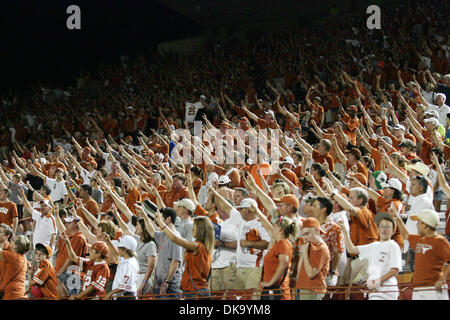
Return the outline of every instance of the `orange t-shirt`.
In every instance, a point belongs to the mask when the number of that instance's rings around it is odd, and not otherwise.
[[[325,162],[323,161],[327,161],[329,166],[329,170],[332,171],[334,170],[334,160],[330,153],[331,152],[328,152],[323,155],[320,154],[317,150],[313,150],[312,157],[315,162],[322,164]]]
[[[349,222],[350,226],[350,237],[352,242],[355,246],[368,244],[372,242],[377,241],[378,237],[378,230],[375,222],[373,213],[366,207],[358,208],[357,213],[357,217],[350,215],[351,218]]]
[[[58,286],[58,279],[56,274],[55,269],[51,263],[47,260],[43,260],[40,264],[38,269],[34,275],[32,279],[39,285],[41,290],[44,297],[47,298],[57,299],[58,297],[57,284]]]
[[[260,127],[260,129],[267,129],[265,128],[277,129],[276,121],[274,120],[270,120],[268,121],[264,119],[259,118],[258,121],[258,123]]]
[[[136,210],[134,204],[139,201],[141,201],[141,196],[137,188],[135,186],[127,195],[125,198],[125,201],[127,206],[134,215],[136,215]],[[125,215],[121,215],[121,216],[125,223],[129,222]]]
[[[84,207],[93,215],[97,217],[100,211],[100,210],[97,203],[94,199],[90,198],[86,200],[82,200]],[[82,219],[85,225],[90,225],[89,221],[87,219],[81,209],[77,209],[76,211],[78,216]]]
[[[88,287],[92,285],[95,289],[92,293],[88,295],[89,297],[102,296],[104,295],[107,282],[110,277],[110,271],[108,265],[105,261],[97,262],[80,257],[77,262],[78,265],[83,274],[83,282],[81,292],[85,291]]]
[[[197,204],[195,211],[195,215],[198,216],[207,216],[213,223],[220,224],[222,221],[217,212],[211,215],[208,214],[210,213],[199,204]]]
[[[376,206],[377,208],[377,213],[382,212],[388,212],[388,209],[392,206],[394,206],[399,214],[403,214],[405,211],[403,204],[400,200],[395,199],[391,200],[386,200],[383,196],[379,196],[377,200]],[[396,241],[402,250],[403,248],[404,242],[401,234],[397,225],[398,224],[395,224],[394,233],[392,237],[392,240]]]
[[[87,241],[81,231],[71,236],[66,232],[66,235],[68,235],[72,247],[77,256],[81,257],[85,257],[87,253]],[[58,245],[58,252],[56,256],[55,265],[55,271],[58,273],[65,263],[68,258],[68,255],[65,241],[59,238]]]
[[[1,278],[0,288],[4,291],[4,295],[2,300],[11,300],[26,299],[25,290],[25,283],[28,266],[25,256],[8,250],[9,251],[2,251],[2,253],[4,260]]]
[[[286,274],[283,274],[282,277],[284,276],[284,280],[280,279],[274,286],[281,286],[283,294],[281,300],[290,300],[289,279],[288,271],[290,267],[293,251],[293,247],[291,242],[287,239],[283,239],[276,242],[275,243],[266,255],[264,259],[264,272],[263,281],[267,282],[272,279],[278,267],[279,263],[278,255],[284,255],[288,256],[289,262],[288,269],[286,270]]]
[[[351,118],[348,114],[344,114],[343,120],[347,126],[343,131],[348,137],[350,141],[353,145],[356,145],[356,129],[359,128],[360,124],[358,119],[356,118]]]
[[[363,165],[360,161],[356,161],[357,171],[358,172],[363,174],[363,176],[364,174],[367,180],[368,178],[368,171],[364,164]],[[353,167],[347,162],[346,164],[347,170],[349,170]]]
[[[330,255],[329,250],[325,242],[315,243],[309,242],[309,260],[312,267],[321,270],[314,278],[310,279],[306,273],[304,263],[302,263],[299,273],[296,287],[300,289],[305,289],[313,291],[319,293],[324,293],[327,287],[325,279],[329,272],[330,259]]]
[[[188,188],[184,188],[176,192],[173,189],[169,191],[160,191],[160,194],[162,199],[164,203],[167,207],[173,207],[173,203],[178,200],[184,198],[189,198]]]
[[[436,282],[443,274],[442,270],[444,264],[450,262],[450,244],[445,238],[440,235],[436,235],[432,237],[422,237],[419,235],[413,235],[409,234],[408,239],[411,248],[415,250],[415,267],[413,283],[414,285],[427,286],[433,286]]]
[[[212,256],[207,250],[203,243],[196,241],[198,246],[198,250],[197,254],[195,254],[186,250],[185,255],[185,270],[182,277],[180,286],[183,291],[197,291],[200,289],[208,288],[207,278],[210,272],[212,261]]]
[[[311,120],[314,120],[317,125],[318,126],[320,127],[324,114],[324,109],[323,107],[319,105],[319,106],[310,105],[311,109]]]
[[[17,207],[15,203],[9,201],[7,202],[0,202],[0,223],[4,223],[11,227],[13,227],[13,219],[17,217],[18,217]]]

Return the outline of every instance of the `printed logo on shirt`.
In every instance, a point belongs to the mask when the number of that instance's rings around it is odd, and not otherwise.
[[[7,214],[9,210],[9,209],[4,207],[0,207],[0,213],[2,213]]]
[[[419,252],[423,254],[426,254],[426,252],[433,249],[432,245],[426,244],[417,244],[416,252]]]

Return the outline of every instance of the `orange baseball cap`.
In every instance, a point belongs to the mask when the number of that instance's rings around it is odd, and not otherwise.
[[[297,210],[299,207],[299,201],[297,197],[291,194],[290,194],[283,196],[279,201],[279,202],[289,204],[296,208]]]
[[[357,173],[351,173],[349,174],[350,176],[355,178],[356,179],[361,183],[365,185],[367,185],[367,179],[365,175],[359,172]]]
[[[103,256],[105,256],[109,253],[109,249],[105,242],[97,241],[92,246],[92,247],[95,251],[99,253]]]
[[[320,232],[324,233],[326,232],[322,229],[318,220],[312,217],[308,217],[303,220],[302,229],[305,228],[315,228],[319,230]]]
[[[52,250],[50,246],[42,244],[43,243],[38,243],[35,245],[35,249],[36,249],[43,252],[47,253],[47,256],[50,257],[52,256]]]
[[[358,108],[354,105],[351,106],[347,109],[350,111],[352,111],[357,112],[358,110]]]

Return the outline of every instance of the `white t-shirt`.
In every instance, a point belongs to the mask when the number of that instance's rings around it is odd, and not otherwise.
[[[129,292],[137,293],[137,279],[139,271],[139,264],[136,259],[137,258],[133,257],[126,259],[120,256],[112,288],[112,290],[119,289]]]
[[[215,248],[213,256],[212,267],[213,269],[218,268],[224,268],[230,266],[230,263],[236,263],[236,250],[222,247],[217,247],[219,248]],[[235,225],[233,225],[231,219],[227,219],[220,224],[221,228],[220,236],[220,240],[225,242],[229,242],[236,241],[237,237],[235,229]]]
[[[444,104],[440,107],[436,105],[432,104],[428,104],[428,106],[429,110],[433,110],[438,112],[439,117],[438,118],[440,124],[445,127],[446,126],[446,122],[447,114],[450,113],[450,108],[448,105]]]
[[[65,195],[68,195],[67,190],[65,184],[65,180],[63,180],[59,182],[55,179],[54,179],[47,177],[46,180],[46,184],[50,189],[51,190],[50,197],[51,198],[53,202],[61,200],[63,200]]]
[[[410,210],[407,212],[408,218],[406,222],[406,227],[409,233],[412,234],[418,234],[417,221],[411,219],[411,217],[416,215],[423,211],[423,210],[428,209],[434,210],[432,199],[425,193],[417,196],[412,200]],[[432,189],[429,186],[428,189]]]
[[[367,245],[357,246],[360,259],[368,259],[368,280],[373,280],[378,279],[393,268],[397,268],[399,272],[402,271],[402,266],[401,251],[399,245],[393,240],[380,242],[380,241],[373,242]],[[376,291],[389,291],[398,290],[396,277],[394,276],[385,281]]]
[[[192,103],[186,102],[186,106],[185,119],[188,123],[190,123],[194,122],[197,111],[203,107],[202,103],[200,102]]]
[[[32,218],[35,222],[35,228],[33,234],[33,247],[35,247],[37,243],[41,243],[45,245],[50,245],[51,236],[57,232],[56,224],[55,219],[51,213],[48,217],[43,215],[38,211],[33,208],[32,214]]]
[[[249,221],[245,221],[242,217],[239,211],[232,209],[230,215],[231,222],[235,227],[237,241],[236,256],[237,264],[236,262],[237,267],[253,267],[262,266],[264,257],[267,252],[267,250],[252,249],[247,247],[243,248],[240,245],[240,240],[246,240],[246,235],[250,230],[255,229],[257,230],[262,240],[270,242],[271,238],[258,219],[254,219]],[[258,254],[262,253],[262,255]]]
[[[349,224],[346,210],[343,210],[338,212],[333,212],[327,217],[326,222],[327,222],[331,221],[336,223],[341,222],[343,222],[345,230],[349,236],[350,232]],[[341,254],[340,259],[338,265],[338,272],[341,277],[344,274],[347,263],[347,255],[345,249],[345,243],[344,245],[344,252]]]
[[[96,171],[89,172],[89,171],[83,168],[82,169],[80,173],[80,176],[83,180],[83,184],[90,184],[90,180],[94,177],[95,177]]]

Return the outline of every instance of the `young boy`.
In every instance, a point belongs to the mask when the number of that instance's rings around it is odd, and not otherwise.
[[[388,213],[382,212],[375,215],[375,220],[377,224],[379,235],[379,240],[366,245],[355,246],[346,232],[344,232],[345,243],[347,251],[353,255],[359,255],[360,259],[368,259],[368,273],[367,288],[372,291],[369,294],[369,300],[397,300],[399,294],[397,280],[395,276],[402,270],[401,251],[400,247],[395,241],[391,239],[394,233],[396,225],[393,219]],[[344,225],[340,224],[341,229],[344,231]]]
[[[89,298],[97,298],[97,299],[105,294],[106,283],[110,276],[110,271],[108,265],[105,260],[109,251],[108,246],[103,242],[99,241],[94,243],[89,250],[89,255],[90,259],[83,258],[76,255],[66,234],[61,234],[61,238],[65,241],[67,248],[69,259],[77,264],[83,274],[83,280],[81,292],[80,294],[70,296],[70,300]]]
[[[48,259],[52,256],[52,249],[47,245],[41,243],[37,243],[35,247],[35,260],[39,268],[33,273],[32,269],[30,269],[30,278],[31,278],[28,291],[31,291],[32,296],[35,298],[43,298],[58,299],[58,290],[57,292],[58,280],[54,267]]]

